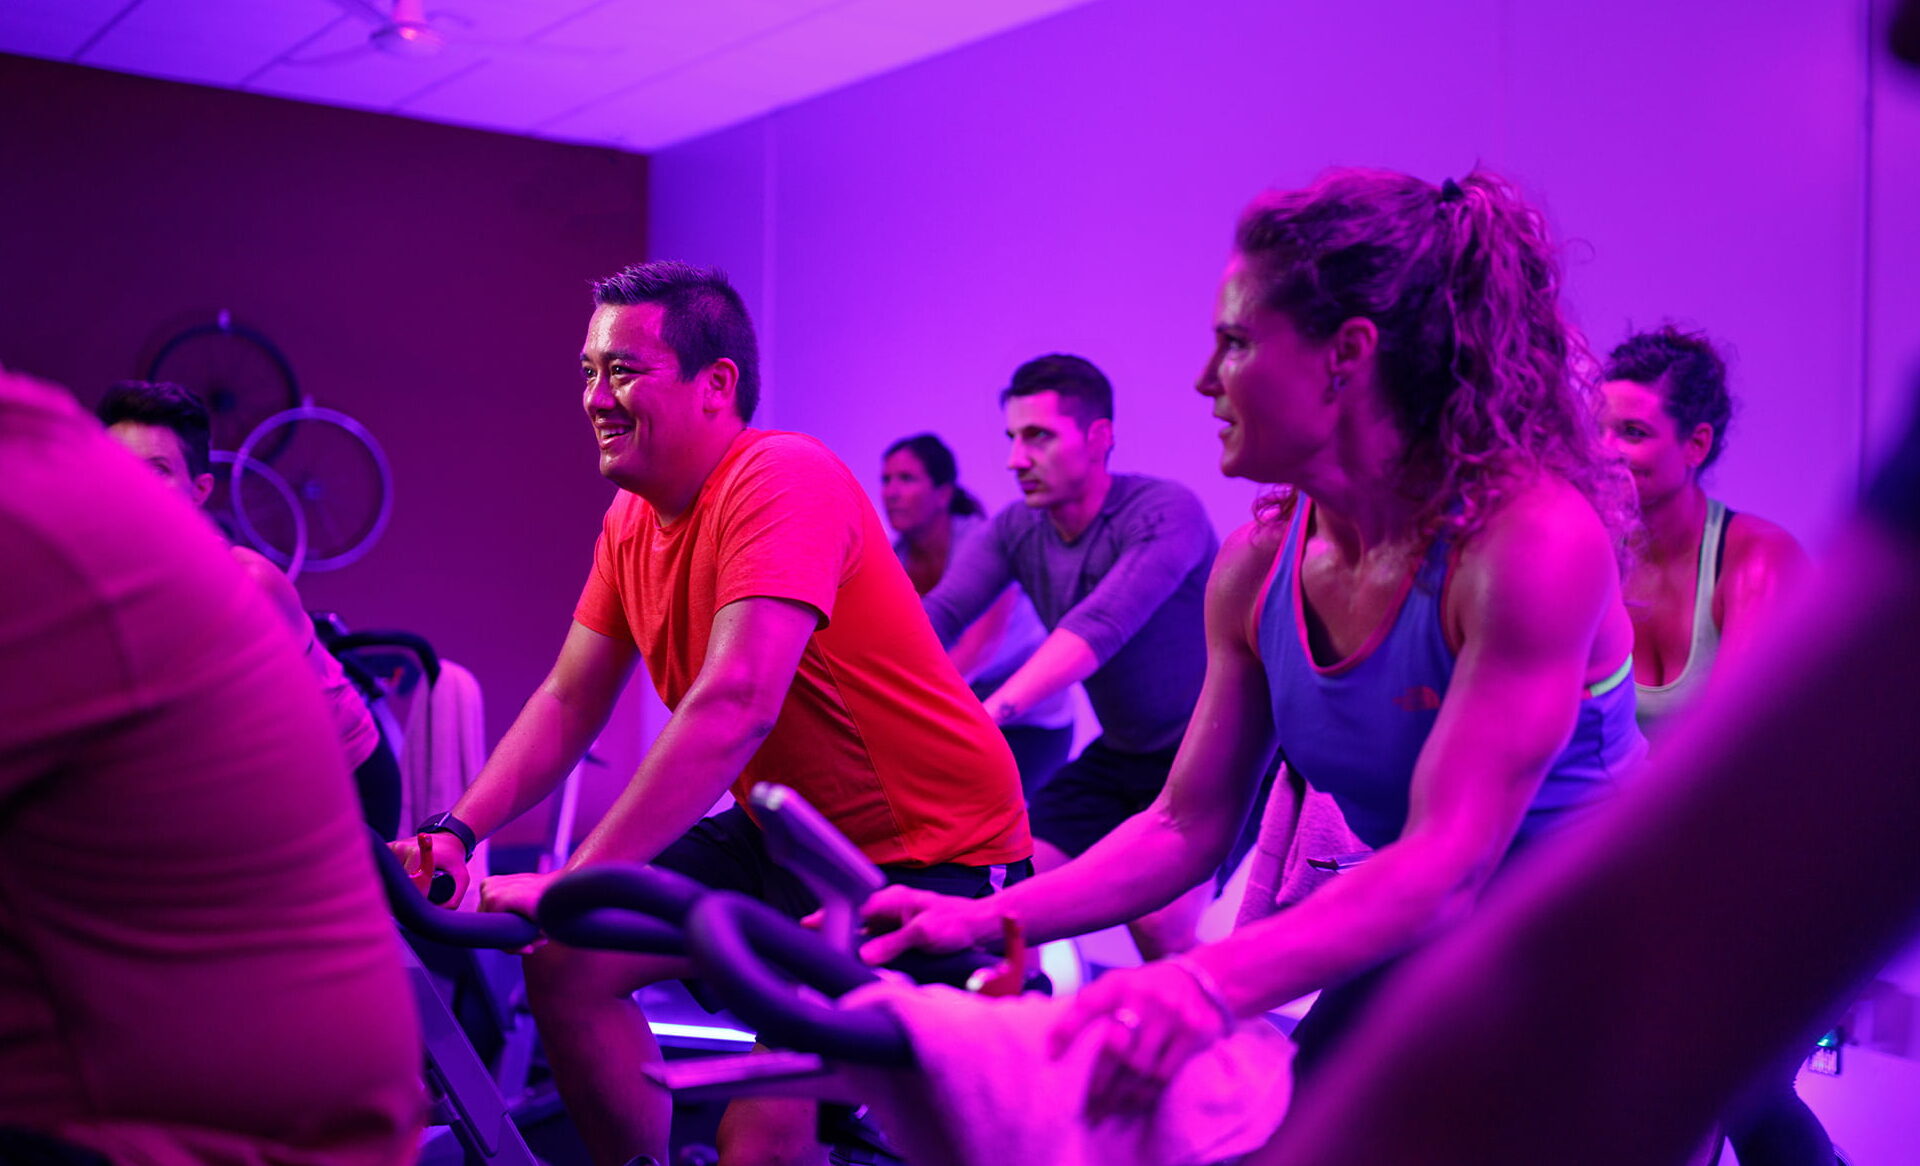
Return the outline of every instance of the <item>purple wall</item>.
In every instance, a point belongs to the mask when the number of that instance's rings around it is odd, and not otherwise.
[[[1243,0],[1106,0],[654,156],[654,253],[728,265],[748,290],[772,343],[767,422],[820,435],[871,482],[886,443],[923,427],[942,431],[960,454],[963,478],[992,506],[1012,500],[994,395],[1018,361],[1046,350],[1078,351],[1107,368],[1119,391],[1117,467],[1177,477],[1200,489],[1222,531],[1244,519],[1252,488],[1220,478],[1207,407],[1189,389],[1207,350],[1211,297],[1235,212],[1260,187],[1299,183],[1330,164],[1386,165],[1438,179],[1481,162],[1511,174],[1544,205],[1568,247],[1572,307],[1598,347],[1668,317],[1709,329],[1731,347],[1743,408],[1713,487],[1733,505],[1775,518],[1818,547],[1857,485],[1864,451],[1885,439],[1904,410],[1905,374],[1920,356],[1920,225],[1920,94],[1869,49],[1870,1],[1790,0],[1763,6],[1629,0],[1604,6],[1366,0],[1340,6]],[[1877,1099],[1920,1088],[1913,1050],[1857,1050],[1847,1077],[1810,1083],[1808,1093],[1861,1161],[1903,1161],[1920,1138],[1920,1114]],[[1911,993],[1920,974],[1896,975]]]
[[[223,307],[276,341],[317,403],[343,409],[369,426],[395,462],[395,515],[383,542],[360,564],[299,581],[309,607],[339,609],[354,626],[413,628],[477,673],[488,697],[490,740],[497,737],[553,661],[586,570],[609,488],[598,476],[573,367],[588,310],[585,281],[645,254],[647,160],[637,157],[0,56],[0,177],[0,361],[65,384],[89,404],[109,381],[135,375],[145,353],[185,317],[207,319]],[[631,709],[604,745],[623,777],[638,755]]]
[[[887,440],[926,426],[943,431],[961,452],[965,474],[991,503],[1010,499],[992,394],[1018,361],[1045,349],[1079,350],[1110,370],[1120,395],[1118,466],[1178,476],[1202,488],[1222,527],[1243,517],[1249,488],[1220,480],[1203,404],[1187,392],[1204,353],[1211,296],[1234,211],[1261,186],[1300,182],[1331,163],[1383,164],[1438,178],[1483,162],[1515,176],[1548,210],[1568,247],[1573,306],[1598,347],[1668,317],[1707,328],[1730,345],[1745,407],[1715,485],[1734,505],[1769,514],[1816,543],[1855,483],[1863,440],[1863,363],[1875,368],[1874,394],[1889,397],[1895,321],[1864,333],[1864,222],[1869,84],[1861,9],[1808,0],[1746,12],[1732,22],[1643,0],[1579,12],[1499,2],[1323,6],[1107,0],[655,156],[655,252],[721,261],[742,278],[773,337],[769,421],[818,433],[865,473]],[[1898,114],[1884,107],[1873,163],[1882,233],[1920,177],[1885,144]]]

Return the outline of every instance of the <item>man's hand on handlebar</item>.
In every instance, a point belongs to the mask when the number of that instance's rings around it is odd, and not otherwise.
[[[999,935],[999,915],[991,910],[992,901],[963,898],[893,884],[876,891],[861,908],[861,916],[868,932],[883,931],[860,946],[859,955],[868,965],[884,965],[909,949],[938,954],[960,951]]]
[[[483,911],[514,913],[536,921],[538,904],[546,889],[563,875],[564,870],[547,873],[520,873],[489,876],[480,885],[479,909]],[[544,945],[546,941],[544,937],[527,947],[519,950],[517,954],[528,954]]]
[[[454,836],[437,833],[403,837],[387,845],[399,860],[403,869],[423,894],[428,894],[436,872],[442,872],[452,879],[453,891],[439,904],[450,909],[458,908],[471,881],[460,842]],[[424,855],[422,849],[423,839],[427,849]]]

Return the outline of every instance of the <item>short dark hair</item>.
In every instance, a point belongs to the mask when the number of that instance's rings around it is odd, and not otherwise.
[[[1030,360],[1017,368],[1009,385],[998,397],[1002,407],[1012,398],[1030,396],[1049,391],[1058,393],[1065,411],[1070,413],[1084,431],[1095,419],[1113,419],[1113,389],[1107,377],[1092,363],[1078,356],[1063,354],[1052,354]]]
[[[958,468],[956,459],[951,450],[941,438],[930,432],[915,435],[895,441],[884,450],[883,458],[889,458],[900,452],[908,452],[916,458],[927,473],[930,482],[936,488],[950,485],[954,488],[948,511],[955,515],[973,515],[985,512],[982,504],[968,491],[957,483]]]
[[[189,474],[194,477],[211,472],[211,423],[209,411],[200,396],[176,383],[127,380],[112,384],[96,406],[94,415],[106,426],[127,421],[169,429],[178,437],[184,453]]]
[[[736,409],[743,422],[750,422],[757,406],[760,389],[757,343],[751,319],[741,298],[722,271],[671,260],[654,260],[629,266],[592,284],[594,303],[604,306],[660,305],[663,310],[662,339],[676,354],[681,379],[689,379],[721,358],[730,359],[740,371],[736,389]]]
[[[1685,332],[1670,323],[1655,330],[1633,334],[1611,351],[1604,366],[1603,379],[1632,381],[1661,393],[1665,410],[1674,420],[1683,438],[1703,422],[1711,426],[1713,441],[1700,469],[1710,467],[1722,453],[1735,405],[1728,387],[1726,362],[1704,332]]]

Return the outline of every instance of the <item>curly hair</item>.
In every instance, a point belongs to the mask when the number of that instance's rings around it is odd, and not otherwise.
[[[1398,483],[1406,497],[1420,500],[1419,521],[1424,529],[1467,537],[1483,525],[1515,483],[1542,472],[1559,475],[1582,491],[1620,544],[1632,524],[1632,487],[1600,444],[1591,382],[1579,373],[1591,362],[1583,338],[1561,312],[1561,268],[1542,216],[1506,180],[1482,170],[1438,186],[1394,172],[1340,168],[1302,189],[1262,195],[1242,213],[1234,244],[1262,284],[1262,306],[1285,313],[1309,340],[1326,341],[1346,319],[1368,318],[1379,332],[1377,358],[1381,390],[1406,446]],[[1283,489],[1262,500],[1268,514],[1291,510],[1291,491]]]
[[[1727,363],[1704,332],[1684,332],[1670,323],[1654,331],[1634,333],[1610,352],[1602,369],[1602,381],[1631,381],[1661,393],[1667,414],[1671,417],[1683,438],[1703,422],[1711,427],[1713,441],[1699,470],[1703,472],[1721,456],[1735,405],[1727,385]]]

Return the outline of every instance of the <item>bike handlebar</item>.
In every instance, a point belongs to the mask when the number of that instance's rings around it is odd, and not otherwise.
[[[368,828],[375,865],[392,914],[404,927],[422,937],[453,946],[510,950],[528,946],[538,938],[541,930],[533,921],[516,914],[496,912],[461,912],[432,905],[415,886],[398,859],[375,830]]]
[[[703,978],[711,982],[733,1011],[771,1045],[817,1052],[837,1059],[875,1065],[904,1066],[913,1063],[913,1050],[904,1029],[892,1015],[876,1008],[841,1009],[806,998],[794,990],[797,983],[835,998],[877,979],[875,972],[849,953],[831,948],[818,936],[764,904],[733,892],[713,891],[698,899],[687,916],[687,943]]]
[[[612,864],[584,868],[556,881],[541,897],[536,912],[542,929],[552,938],[574,946],[611,949],[658,955],[687,954],[686,919],[694,903],[708,892],[708,888],[684,876],[661,868],[628,864]]]

